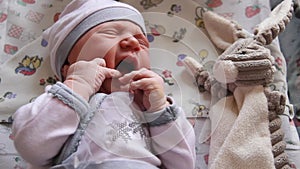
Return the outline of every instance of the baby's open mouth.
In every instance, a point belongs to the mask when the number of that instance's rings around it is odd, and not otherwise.
[[[129,73],[130,73],[130,72],[135,70],[135,66],[133,62],[124,61],[124,60],[122,61],[117,65],[116,70],[119,70],[117,71],[121,72],[122,75]]]

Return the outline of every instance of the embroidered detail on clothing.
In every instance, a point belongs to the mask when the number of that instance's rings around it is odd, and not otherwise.
[[[107,132],[108,135],[111,135],[111,141],[116,141],[118,139],[123,139],[127,144],[129,139],[130,141],[131,139],[130,132],[134,134],[138,133],[136,132],[140,126],[138,123],[134,122],[129,123],[128,121],[123,122],[113,121],[114,122],[109,125],[112,129]]]
[[[111,136],[111,141],[115,141],[118,139],[123,139],[127,144],[128,142],[128,140],[132,140],[130,132],[131,133],[135,135],[136,134],[140,134],[141,137],[144,138],[146,137],[145,133],[142,127],[142,124],[137,121],[129,122],[130,121],[119,122],[115,120],[109,125],[112,128],[106,133]]]
[[[130,121],[128,120],[121,122],[115,120],[111,123],[108,125],[112,128],[110,130],[106,132],[107,136],[109,136],[112,142],[114,142],[118,140],[118,139],[122,139],[125,143],[128,143],[129,140],[132,140],[132,137],[136,136],[141,138],[142,139],[143,139],[146,144],[146,147],[149,151],[150,149],[150,141],[149,136],[146,131],[145,124],[143,124],[138,120],[136,116],[132,115],[131,116]]]

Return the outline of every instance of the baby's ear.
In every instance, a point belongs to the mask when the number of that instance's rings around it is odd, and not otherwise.
[[[222,50],[226,49],[237,40],[241,38],[245,38],[248,37],[249,33],[245,30],[237,23],[231,20],[229,20],[211,11],[207,11],[203,13],[203,19],[206,31],[207,31],[210,37],[210,38],[216,46],[218,48]]]
[[[64,64],[61,69],[61,73],[62,79],[65,79],[67,75],[68,70],[70,66],[69,64]]]

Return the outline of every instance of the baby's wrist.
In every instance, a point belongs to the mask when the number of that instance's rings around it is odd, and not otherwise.
[[[179,109],[175,104],[173,101],[173,99],[169,97],[167,97],[167,102],[166,104],[167,106],[160,110],[156,112],[148,113],[145,112],[144,115],[146,122],[151,126],[158,126],[166,124],[176,120],[178,116],[179,110]]]
[[[63,83],[73,91],[81,96],[87,101],[88,101],[90,97],[93,93],[93,89],[92,91],[91,88],[84,84],[75,80],[70,80],[68,79],[63,82]]]
[[[164,100],[162,101],[157,102],[152,104],[156,106],[152,106],[145,112],[147,113],[151,113],[163,110],[164,109],[170,105],[171,104],[168,100],[167,97],[165,97],[160,100]]]

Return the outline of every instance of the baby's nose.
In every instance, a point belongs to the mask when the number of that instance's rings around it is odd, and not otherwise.
[[[140,49],[140,45],[138,39],[133,36],[128,36],[130,37],[127,37],[121,40],[120,43],[121,48],[126,49],[134,50],[135,51],[139,51]]]

